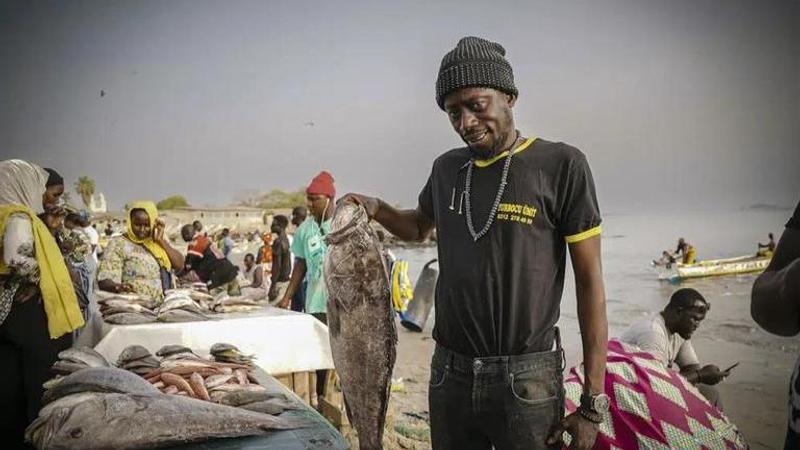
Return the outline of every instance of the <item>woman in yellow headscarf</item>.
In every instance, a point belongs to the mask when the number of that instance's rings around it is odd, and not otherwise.
[[[134,293],[161,301],[163,297],[163,292],[171,287],[171,270],[180,271],[184,265],[184,256],[168,243],[164,235],[164,223],[158,219],[158,212],[154,203],[149,201],[137,201],[130,204],[128,210],[127,231],[124,235],[112,238],[104,252],[97,277],[99,289],[106,291],[120,293]]]
[[[84,324],[67,267],[55,240],[45,225],[37,216],[46,206],[54,208],[61,192],[47,192],[48,173],[40,167],[22,160],[0,160],[0,271],[0,399],[5,415],[0,422],[0,434],[7,446],[15,448],[22,446],[25,426],[36,417],[41,406],[42,384],[53,376],[51,366],[57,359],[58,353],[71,345],[71,332]]]

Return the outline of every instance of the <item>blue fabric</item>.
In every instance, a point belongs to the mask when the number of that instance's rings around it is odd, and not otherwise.
[[[307,286],[307,281],[304,280],[298,288],[292,298],[291,305],[291,310],[298,312],[304,312],[305,306],[305,301]]]
[[[227,258],[231,252],[234,246],[234,243],[232,239],[228,236],[223,239],[222,246],[222,250],[225,257]]]

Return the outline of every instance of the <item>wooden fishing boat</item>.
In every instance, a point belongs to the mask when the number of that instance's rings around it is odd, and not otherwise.
[[[768,266],[771,256],[760,256],[748,255],[738,257],[722,259],[700,261],[693,264],[687,264],[675,263],[669,266],[659,265],[655,266],[660,280],[667,280],[674,281],[692,278],[761,272]]]

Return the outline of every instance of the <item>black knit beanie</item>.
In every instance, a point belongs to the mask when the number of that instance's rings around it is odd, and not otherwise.
[[[440,108],[444,109],[444,99],[450,93],[459,89],[470,87],[490,87],[509,94],[519,95],[514,83],[512,67],[505,58],[505,50],[500,44],[476,37],[463,37],[455,47],[443,57],[436,83],[436,101]]]

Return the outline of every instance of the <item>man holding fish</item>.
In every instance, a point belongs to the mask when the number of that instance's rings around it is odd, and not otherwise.
[[[587,449],[592,446],[608,403],[603,384],[606,360],[607,327],[600,247],[601,219],[590,169],[584,153],[566,144],[523,135],[515,128],[513,108],[519,96],[503,46],[477,37],[465,37],[443,58],[436,84],[436,101],[466,146],[449,151],[437,158],[415,210],[398,210],[379,199],[352,193],[345,198],[362,204],[369,215],[402,240],[425,240],[436,227],[440,274],[437,288],[434,339],[438,343],[432,360],[429,393],[432,441],[434,449],[537,449],[558,447],[564,430],[572,436],[572,448]],[[585,374],[584,392],[579,410],[564,419],[563,368],[564,358],[557,326],[568,248],[574,270]]]

